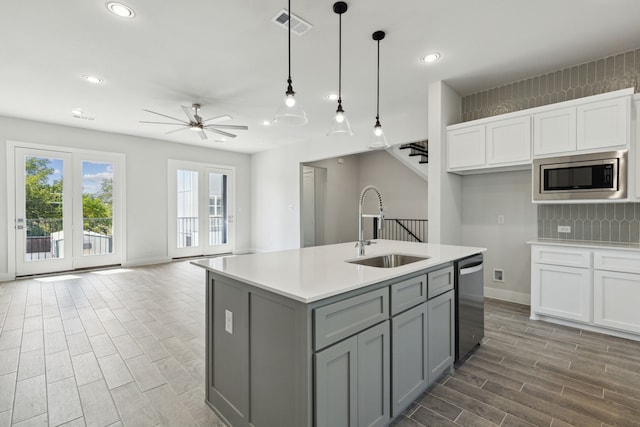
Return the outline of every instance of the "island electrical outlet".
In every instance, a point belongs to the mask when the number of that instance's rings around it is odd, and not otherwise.
[[[229,333],[229,334],[233,334],[233,314],[230,310],[225,310],[225,331]]]

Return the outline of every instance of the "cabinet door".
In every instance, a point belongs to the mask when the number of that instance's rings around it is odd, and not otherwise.
[[[533,312],[556,317],[585,322],[592,322],[592,309],[593,293],[591,269],[539,264],[532,264],[531,300]]]
[[[527,116],[506,120],[502,120],[492,123],[486,124],[487,165],[498,165],[525,164],[531,162],[531,117]]]
[[[429,383],[434,382],[443,372],[452,367],[455,356],[455,345],[454,341],[455,325],[455,308],[454,291],[452,290],[433,299],[428,302],[428,351]]]
[[[392,318],[391,325],[393,341],[392,346],[392,418],[400,413],[414,401],[428,385],[428,354],[427,331],[427,303],[424,303]]]
[[[358,390],[357,383],[357,350],[358,344],[356,335],[315,354],[315,427],[353,427],[357,425],[357,394]]]
[[[640,274],[623,273],[607,271],[595,270],[594,275],[594,323],[600,325],[617,329],[629,332],[640,333],[640,311],[638,308],[638,301],[640,301]]]
[[[389,322],[388,320],[361,333],[357,337],[358,343],[357,360],[358,382],[358,427],[379,427],[386,426],[390,418],[390,345]]]
[[[481,126],[473,126],[448,132],[448,141],[447,145],[448,165],[448,169],[471,169],[485,165],[485,128],[482,124]]]
[[[577,107],[577,149],[595,149],[628,145],[630,136],[630,96],[585,104]]]
[[[534,115],[534,156],[567,152],[576,150],[576,111],[575,107],[555,110]]]

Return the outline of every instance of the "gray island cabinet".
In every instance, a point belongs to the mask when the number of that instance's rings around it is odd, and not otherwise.
[[[427,260],[396,268],[362,267],[344,261],[355,258],[352,243],[288,251],[207,259],[193,263],[206,269],[206,402],[231,426],[276,427],[293,427],[386,426],[444,372],[453,368],[454,354],[454,260],[485,251],[481,248],[380,241],[367,257],[382,253],[400,253],[431,257]]]

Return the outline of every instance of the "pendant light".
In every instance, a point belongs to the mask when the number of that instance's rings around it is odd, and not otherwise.
[[[377,149],[388,148],[389,146],[379,119],[380,79],[380,42],[385,36],[385,31],[377,31],[372,34],[373,40],[377,41],[377,100],[376,121],[368,148],[371,149]]]
[[[341,24],[342,14],[346,12],[349,6],[344,2],[340,1],[333,4],[333,11],[339,15],[339,80],[338,101],[338,105],[331,129],[326,135],[353,135],[353,133],[349,122],[342,107],[341,88],[341,33]]]
[[[284,124],[290,126],[299,126],[304,125],[309,121],[304,110],[300,105],[299,101],[295,97],[295,93],[292,86],[291,71],[291,19],[292,15],[291,10],[291,0],[289,0],[287,14],[288,12],[288,68],[289,74],[288,74],[286,95],[279,108],[274,119],[274,122]]]

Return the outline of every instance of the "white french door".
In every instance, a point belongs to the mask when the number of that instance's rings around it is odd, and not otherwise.
[[[172,258],[217,254],[231,252],[234,248],[235,233],[234,220],[234,169],[232,168],[183,161],[169,160],[169,198],[169,253]]]
[[[16,148],[15,153],[16,188],[15,197],[16,202],[15,217],[16,241],[16,275],[22,275],[69,270],[73,268],[72,185],[72,162],[70,154],[61,152]]]
[[[82,152],[72,152],[15,146],[13,156],[15,208],[15,272],[16,276],[72,270],[78,268],[118,264],[122,262],[123,203],[122,190],[124,162],[123,156],[114,154]]]

